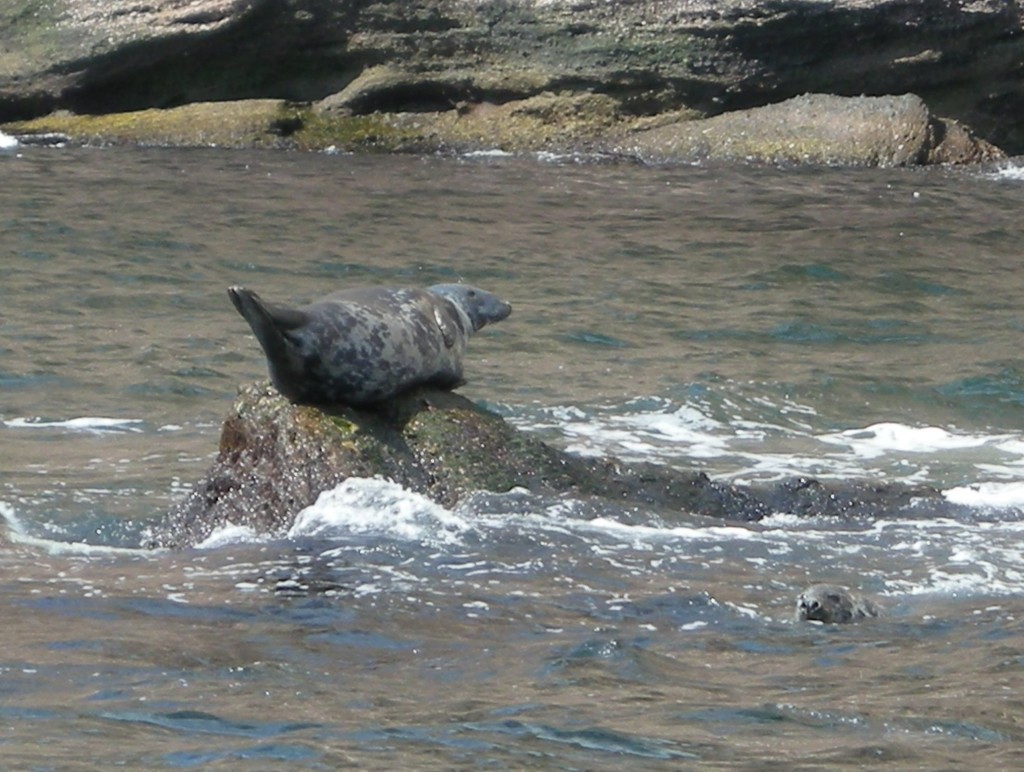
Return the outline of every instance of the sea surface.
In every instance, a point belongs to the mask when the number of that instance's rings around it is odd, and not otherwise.
[[[0,153],[0,764],[8,769],[573,769],[1020,768],[1024,760],[1024,167],[883,170],[738,166],[647,167],[588,158],[477,156],[455,158],[21,145]],[[157,553],[138,549],[149,530],[207,469],[238,385],[267,377],[261,351],[224,291],[240,283],[281,304],[306,302],[334,289],[370,284],[419,286],[459,280],[482,286],[513,303],[513,316],[472,339],[463,394],[563,449],[694,469],[743,486],[795,477],[923,484],[968,507],[963,518],[895,515],[851,522],[780,512],[754,525],[513,490],[474,494],[449,511],[383,479],[351,479],[302,513],[285,539],[225,528],[196,550]],[[807,584],[844,583],[878,600],[883,615],[850,626],[794,622],[794,599]]]

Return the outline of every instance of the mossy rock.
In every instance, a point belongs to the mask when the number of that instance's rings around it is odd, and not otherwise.
[[[629,467],[608,459],[584,459],[556,449],[455,393],[424,388],[393,399],[373,411],[344,408],[327,410],[291,404],[265,383],[243,387],[223,424],[218,455],[204,477],[151,533],[151,546],[179,547],[199,544],[217,528],[229,524],[247,526],[260,533],[283,536],[301,510],[349,477],[384,477],[450,508],[474,491],[504,492],[519,487],[542,493],[571,492],[578,495],[608,495],[617,500],[686,509],[693,505],[719,515],[730,514],[748,519],[765,514],[755,506],[738,506],[741,496],[697,473],[685,473],[663,468]]]
[[[350,477],[385,477],[450,507],[471,490],[507,490],[545,472],[554,452],[538,441],[518,433],[499,417],[484,411],[455,393],[425,389],[393,399],[374,412],[341,407],[332,411],[291,404],[266,383],[243,387],[222,427],[218,455],[205,476],[152,534],[154,546],[186,546],[201,542],[215,529],[228,523],[250,527],[259,532],[280,535],[287,531],[299,511],[315,502],[318,496]],[[558,479],[557,488],[569,485],[568,479]]]
[[[78,144],[123,145],[250,147],[279,147],[288,145],[285,138],[297,128],[295,111],[281,100],[243,100],[231,102],[196,103],[170,109],[155,109],[98,115],[78,115],[65,111],[60,111],[35,119],[8,123],[4,127],[5,132],[22,135],[58,134]]]
[[[152,531],[150,546],[185,547],[199,544],[218,528],[229,524],[247,526],[259,533],[283,537],[302,510],[349,477],[385,477],[450,509],[476,491],[503,493],[518,487],[538,494],[603,499],[622,507],[665,519],[694,514],[740,521],[756,521],[774,512],[851,518],[951,514],[954,508],[935,489],[873,484],[831,485],[808,479],[791,480],[769,486],[745,488],[713,480],[703,473],[649,463],[628,463],[612,458],[583,458],[552,447],[454,392],[420,389],[392,399],[371,411],[341,407],[327,410],[291,404],[266,383],[243,386],[222,428],[218,455],[205,475]]]

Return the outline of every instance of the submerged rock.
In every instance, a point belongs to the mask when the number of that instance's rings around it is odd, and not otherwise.
[[[933,490],[886,486],[830,486],[811,480],[797,480],[762,488],[743,488],[712,480],[701,472],[685,471],[650,463],[627,463],[611,458],[584,458],[558,450],[455,393],[424,388],[392,399],[373,411],[342,408],[329,410],[293,405],[265,383],[243,387],[223,424],[218,455],[207,473],[152,531],[149,546],[182,547],[198,545],[217,528],[231,524],[274,536],[284,535],[304,508],[349,477],[385,477],[448,508],[479,491],[505,492],[517,487],[544,494],[563,494],[585,499],[596,497],[667,519],[681,512],[742,521],[757,521],[774,512],[851,517],[906,514],[922,500],[929,500],[928,514],[950,506]]]

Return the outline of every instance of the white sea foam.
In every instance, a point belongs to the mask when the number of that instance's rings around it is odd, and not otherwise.
[[[950,518],[879,520],[869,524],[847,523],[831,518],[778,514],[751,525],[627,524],[612,518],[574,519],[563,511],[549,506],[546,512],[516,516],[515,525],[520,532],[530,531],[551,533],[554,545],[565,541],[557,534],[576,535],[588,544],[587,553],[625,573],[642,574],[650,570],[655,555],[658,565],[697,566],[744,562],[761,574],[780,568],[784,573],[801,563],[821,576],[834,567],[845,582],[851,570],[872,583],[880,595],[895,596],[931,594],[961,596],[1018,594],[1024,591],[1024,521],[966,523]],[[894,573],[893,564],[903,567]]]
[[[488,149],[472,151],[469,151],[463,154],[463,158],[505,158],[512,157],[513,153],[496,148]]]
[[[322,493],[314,504],[300,511],[288,533],[288,537],[312,536],[322,538],[341,537],[353,533],[386,535],[406,540],[446,543],[458,543],[460,534],[469,527],[467,521],[421,495],[408,491],[396,483],[379,478],[349,478],[333,489]]]
[[[142,432],[142,419],[124,419],[101,417],[78,417],[69,419],[49,421],[37,418],[17,418],[4,421],[4,425],[10,428],[23,429],[60,429],[93,433],[126,432]]]
[[[0,152],[10,152],[19,147],[19,142],[14,136],[7,135],[0,131]]]
[[[628,543],[636,543],[640,541],[708,541],[717,543],[727,541],[740,541],[752,539],[764,542],[765,534],[759,530],[752,527],[736,526],[710,526],[704,527],[676,526],[660,527],[641,525],[629,525],[610,518],[595,518],[591,520],[576,521],[575,528],[582,531],[599,532],[614,536]]]
[[[859,429],[851,429],[836,433],[819,435],[821,442],[848,446],[859,456],[866,458],[875,458],[888,453],[929,453],[978,447],[1003,441],[1009,439],[1009,435],[985,435],[955,434],[943,428],[931,426],[918,427],[884,421]]]
[[[591,416],[565,408],[553,409],[552,416],[562,421],[560,428],[570,440],[567,450],[584,455],[601,455],[612,453],[627,458],[639,459],[668,453],[680,454],[685,450],[687,456],[697,458],[715,458],[726,452],[728,442],[736,436],[736,430],[706,415],[696,407],[684,406],[669,412],[662,410],[631,411],[627,413]]]
[[[996,179],[1016,181],[1024,181],[1024,166],[1012,162],[986,176]]]
[[[216,529],[205,539],[197,545],[197,549],[215,549],[234,544],[242,544],[263,541],[267,538],[250,527],[229,523]]]
[[[810,476],[821,479],[882,479],[895,483],[945,485],[951,481],[1024,478],[1024,437],[1006,432],[967,432],[951,427],[910,425],[897,422],[881,422],[834,432],[822,432],[806,420],[815,411],[795,403],[724,405],[732,415],[719,417],[718,412],[698,404],[679,407],[669,401],[646,399],[644,409],[629,410],[630,405],[597,407],[585,412],[576,408],[554,407],[519,423],[527,429],[562,432],[567,450],[585,456],[611,455],[629,461],[653,461],[699,468],[718,478],[740,483],[777,481],[791,477]],[[750,417],[752,411],[781,417],[776,421]]]
[[[953,503],[978,508],[995,508],[1002,509],[1020,507],[1024,507],[1024,481],[1014,481],[1010,482],[986,482],[952,488],[942,492],[945,498]]]

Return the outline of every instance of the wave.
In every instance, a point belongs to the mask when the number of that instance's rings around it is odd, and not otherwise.
[[[991,178],[999,180],[1020,181],[1024,181],[1024,166],[1018,160],[1011,160],[993,172],[986,175]]]
[[[754,524],[720,522],[681,513],[670,520],[633,514],[608,505],[565,496],[542,496],[518,489],[505,493],[473,493],[451,511],[388,480],[352,478],[320,496],[316,503],[302,511],[285,538],[304,544],[314,543],[321,558],[349,568],[373,555],[374,572],[398,572],[387,581],[419,582],[426,576],[577,576],[647,576],[667,572],[677,583],[702,582],[713,565],[777,578],[800,576],[802,565],[816,580],[846,582],[853,576],[873,594],[898,599],[913,596],[1013,595],[1024,592],[1024,521],[964,522],[950,518],[905,518],[854,523],[831,518],[779,514]],[[268,539],[241,527],[222,528],[201,546],[213,548]]]
[[[39,418],[27,418],[23,417],[5,420],[4,425],[9,428],[20,429],[61,429],[78,432],[86,432],[100,434],[114,432],[142,432],[143,419],[122,419],[116,418],[83,416],[69,419],[57,420],[47,420]]]
[[[98,556],[115,556],[153,554],[153,550],[146,550],[139,548],[128,548],[93,544],[77,541],[64,541],[36,536],[30,533],[11,505],[0,501],[0,520],[4,524],[7,538],[11,543],[32,548],[49,555]]]

